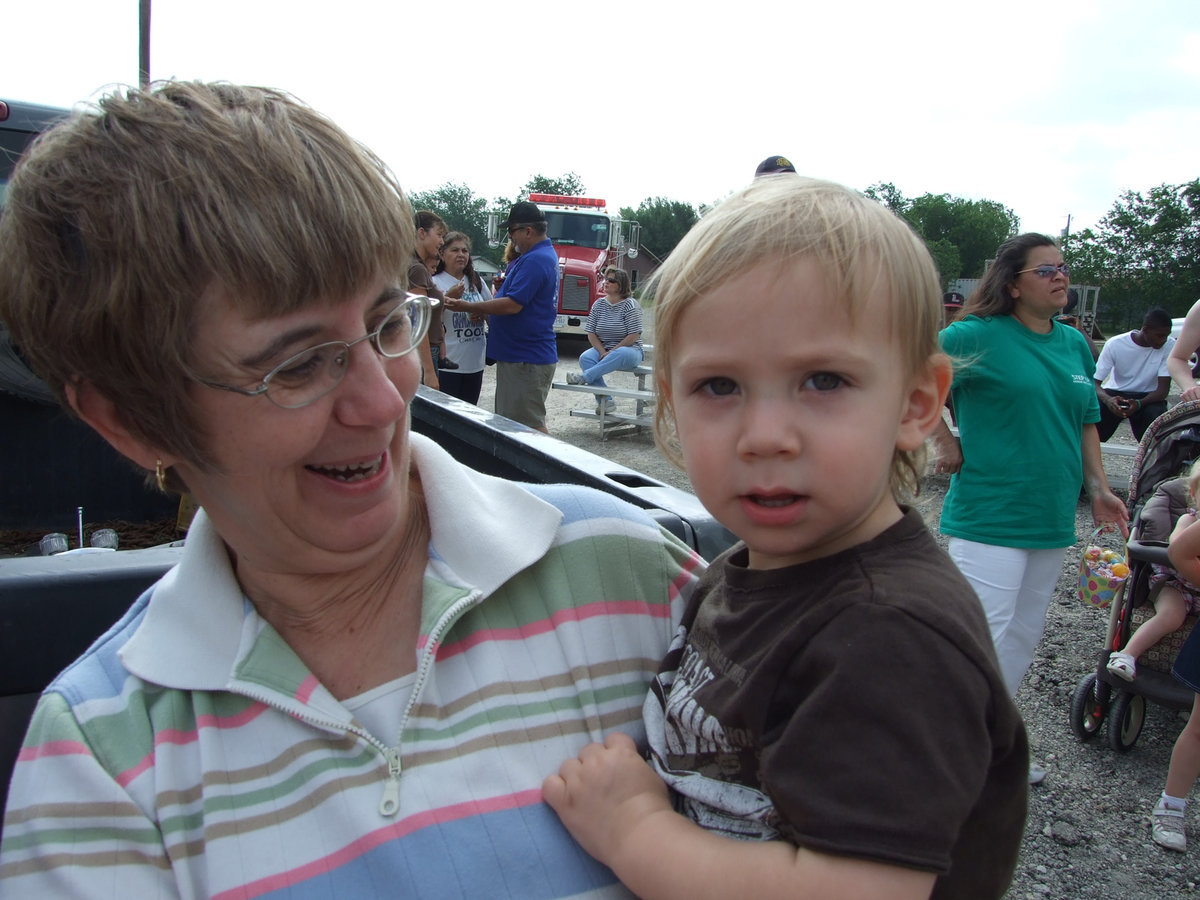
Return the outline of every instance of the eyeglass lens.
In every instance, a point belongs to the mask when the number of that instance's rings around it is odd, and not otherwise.
[[[295,408],[311,403],[333,389],[343,378],[348,367],[351,346],[367,339],[383,357],[396,358],[409,353],[423,338],[429,323],[429,306],[423,297],[410,298],[394,309],[371,333],[353,342],[329,342],[308,349],[286,360],[264,379],[267,395],[272,402],[284,408]]]
[[[1044,265],[1033,268],[1033,272],[1038,276],[1044,278],[1048,278],[1053,277],[1057,272],[1065,275],[1069,274],[1069,268],[1067,264],[1061,264],[1059,265]]]

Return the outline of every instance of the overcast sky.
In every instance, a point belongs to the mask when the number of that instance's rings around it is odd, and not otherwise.
[[[1095,223],[1123,192],[1200,178],[1200,3],[1190,0],[1048,0],[777,3],[600,0],[596,2],[375,2],[371,0],[153,0],[151,76],[243,82],[284,88],[329,115],[388,161],[406,190],[428,190],[446,182],[465,183],[481,196],[512,196],[534,174],[578,173],[590,194],[621,207],[658,195],[697,205],[714,201],[750,180],[757,162],[770,154],[786,154],[801,172],[859,187],[890,180],[909,198],[928,192],[999,201],[1017,213],[1023,229],[1058,234],[1071,218],[1072,232]],[[9,0],[0,23],[0,97],[67,106],[138,78],[138,0]]]

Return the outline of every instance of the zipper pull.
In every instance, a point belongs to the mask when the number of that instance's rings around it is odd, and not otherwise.
[[[379,811],[382,816],[389,817],[394,816],[399,810],[399,781],[401,769],[399,754],[397,750],[388,750],[386,754],[388,761],[388,776],[379,806]]]

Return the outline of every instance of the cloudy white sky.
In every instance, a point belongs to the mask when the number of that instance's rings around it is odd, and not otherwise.
[[[802,172],[860,187],[890,180],[908,197],[928,192],[999,201],[1017,212],[1023,229],[1059,233],[1070,215],[1072,231],[1094,224],[1123,192],[1200,177],[1200,3],[1189,0],[1000,0],[943,0],[746,3],[673,0],[562,2],[227,0],[153,0],[151,76],[237,81],[285,88],[332,117],[387,160],[407,189],[426,190],[448,182],[465,183],[484,197],[511,196],[534,174],[579,173],[590,194],[622,207],[655,195],[696,204],[712,202],[749,180],[758,161],[771,154],[787,154]],[[44,0],[7,4],[0,25],[0,97],[67,106],[138,78],[138,0]]]

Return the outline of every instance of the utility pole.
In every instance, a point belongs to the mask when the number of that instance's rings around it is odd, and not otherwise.
[[[143,88],[148,87],[150,80],[150,34],[151,12],[151,0],[139,0],[139,85]]]

